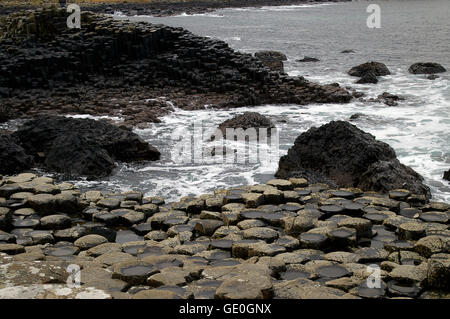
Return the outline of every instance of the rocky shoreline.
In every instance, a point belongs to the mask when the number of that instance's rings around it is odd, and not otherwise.
[[[310,82],[302,77],[291,77],[279,71],[273,71],[260,60],[252,55],[234,51],[223,41],[197,36],[184,29],[146,23],[137,23],[115,20],[110,17],[82,11],[82,29],[70,29],[66,27],[67,11],[56,9],[41,9],[34,11],[22,11],[0,18],[0,22],[4,27],[0,33],[0,61],[2,68],[0,83],[1,120],[52,114],[84,114],[117,116],[123,118],[125,125],[132,126],[142,123],[157,122],[159,116],[167,114],[175,107],[188,110],[202,109],[206,106],[214,108],[231,108],[249,105],[295,103],[299,104],[318,103],[346,103],[352,99],[351,94],[337,84],[321,85]]]
[[[179,202],[167,203],[161,197],[145,197],[139,191],[116,194],[91,191],[82,193],[67,183],[56,184],[51,178],[25,173],[13,176],[3,176],[0,183],[0,298],[116,298],[121,299],[164,298],[209,298],[228,299],[232,298],[345,299],[372,298],[449,298],[450,259],[449,204],[432,202],[426,204],[417,202],[413,194],[405,190],[393,190],[385,195],[353,188],[330,189],[326,184],[311,184],[300,178],[270,180],[267,184],[215,190],[213,194],[182,198]],[[66,284],[70,269],[80,267],[80,286],[69,288]],[[369,288],[367,279],[372,273],[369,267],[380,267],[380,288]]]
[[[219,9],[230,8],[260,7],[265,6],[280,6],[306,4],[312,4],[332,2],[346,2],[351,0],[248,0],[244,1],[238,0],[210,0],[176,1],[167,1],[161,0],[147,3],[139,2],[129,2],[105,1],[94,3],[87,1],[71,1],[71,3],[78,3],[83,11],[90,11],[98,13],[114,14],[116,12],[120,12],[125,15],[131,16],[138,15],[148,15],[160,17],[163,16],[170,16],[182,14],[201,14],[214,12]],[[0,4],[0,15],[4,15],[25,9],[36,9],[42,6],[48,6],[56,3],[58,1],[42,1],[41,6],[37,6],[35,3],[14,2],[4,6]]]

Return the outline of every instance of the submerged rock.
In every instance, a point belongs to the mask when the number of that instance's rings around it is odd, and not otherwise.
[[[312,57],[304,56],[304,58],[302,59],[296,60],[296,62],[316,62],[320,61],[319,59]]]
[[[431,62],[419,62],[421,63],[416,63],[410,66],[411,67],[407,70],[411,73],[414,74],[427,74],[442,73],[447,71],[443,66],[437,63]]]
[[[422,183],[423,178],[412,169],[402,164],[397,160],[395,152],[388,144],[377,140],[370,134],[364,132],[348,122],[340,121],[333,121],[318,128],[312,128],[298,137],[288,153],[279,160],[279,167],[276,176],[281,178],[296,177],[305,177],[311,182],[323,182],[341,187],[357,187],[362,189],[386,192],[394,189],[403,188],[417,194],[424,194],[428,200],[431,196],[429,188]]]

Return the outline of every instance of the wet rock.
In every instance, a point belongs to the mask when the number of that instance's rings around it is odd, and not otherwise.
[[[71,218],[65,215],[50,215],[44,217],[40,219],[40,225],[42,229],[63,229],[71,226]]]
[[[88,234],[86,228],[85,228],[78,225],[71,228],[64,229],[62,230],[58,230],[54,232],[54,236],[55,240],[60,241],[68,241],[73,242],[82,237]]]
[[[5,207],[0,207],[0,230],[6,230],[10,225],[12,215],[12,211],[9,208]]]
[[[221,123],[218,128],[226,138],[226,129],[228,128],[237,129],[241,129],[245,130],[253,128],[255,129],[255,137],[259,136],[258,131],[259,128],[264,128],[268,129],[267,136],[270,136],[270,129],[274,129],[275,126],[270,119],[263,115],[256,112],[245,112],[241,115],[236,116]]]
[[[396,280],[392,280],[387,283],[387,287],[389,294],[395,297],[395,296],[408,297],[412,298],[417,297],[422,290],[420,286],[418,284],[414,283],[410,283],[398,282]]]
[[[329,266],[321,266],[316,268],[315,271],[321,278],[333,279],[338,278],[351,276],[353,274],[346,269],[346,268],[339,265],[331,265]]]
[[[414,250],[424,257],[429,258],[434,254],[443,253],[450,253],[450,238],[448,237],[433,235],[430,236],[427,236],[420,239],[416,242],[414,246]]]
[[[350,217],[342,220],[338,222],[337,226],[340,227],[354,228],[356,231],[357,238],[366,237],[371,237],[372,235],[372,224],[369,220],[362,218]]]
[[[244,200],[244,204],[245,202],[246,207],[251,208],[255,208],[263,204],[264,202],[264,197],[262,194],[254,193],[245,193],[241,195]]]
[[[399,188],[404,188],[419,194],[425,194],[429,198],[430,194],[429,188],[422,183],[422,177],[411,169],[398,162],[394,150],[388,145],[375,139],[372,135],[365,133],[349,123],[341,121],[334,121],[317,128],[312,128],[298,137],[286,156],[281,157],[278,170],[276,176],[284,178],[292,176],[307,176],[308,180],[325,181],[331,184],[335,183],[342,187],[352,187],[356,186],[364,190],[387,191]]]
[[[82,237],[78,239],[74,242],[74,245],[82,250],[87,250],[91,248],[105,243],[108,241],[105,237],[98,235],[94,234],[90,234]]]
[[[352,228],[344,227],[339,227],[339,228],[329,231],[328,234],[327,234],[333,247],[340,248],[351,246],[355,246],[357,241],[357,236],[356,229]]]
[[[157,273],[151,276],[147,280],[147,284],[151,287],[155,287],[155,288],[163,286],[186,286],[187,282],[192,281],[191,275],[190,271],[185,270],[179,267],[169,267],[162,269],[160,273]]]
[[[274,284],[273,288],[275,297],[283,299],[342,299],[346,298],[345,293],[341,290],[333,288],[317,286],[313,281],[306,279],[299,278],[301,279],[286,281]]]
[[[407,70],[411,73],[414,74],[428,74],[441,73],[446,72],[446,69],[441,65],[437,63],[429,62],[419,62],[421,63],[416,63],[410,66],[411,67]]]
[[[16,237],[13,235],[6,232],[0,230],[0,242],[7,243],[16,243]]]
[[[25,250],[23,246],[22,245],[14,244],[0,244],[0,253],[5,253],[11,255],[13,255],[25,252]]]
[[[409,223],[404,223],[398,226],[398,235],[399,239],[404,240],[417,240],[424,236],[425,236],[425,230],[424,226],[418,223],[411,222]]]
[[[296,217],[287,217],[283,219],[284,225],[284,231],[289,235],[298,235],[309,230],[313,228],[317,225],[317,218],[312,217],[308,215],[304,214]]]
[[[113,269],[114,267],[112,278],[115,279],[119,279],[129,283],[129,284],[134,285],[146,284],[148,278],[159,271],[156,267],[148,263],[141,261],[126,261],[114,265]]]
[[[30,196],[28,199],[28,204],[39,213],[39,214],[44,215],[50,214],[55,212],[57,208],[56,199],[54,195],[48,194],[35,194],[37,195]]]
[[[416,283],[420,283],[427,278],[427,270],[428,264],[424,263],[418,266],[408,265],[400,265],[396,267],[389,273],[389,277],[399,282],[413,283],[418,282]]]
[[[266,66],[272,71],[281,72],[283,73],[284,71],[283,61],[287,60],[287,58],[283,53],[275,51],[260,51],[255,53],[255,57],[262,61],[262,63]]]
[[[299,236],[300,245],[302,248],[321,249],[325,248],[327,245],[328,240],[327,236],[322,234],[316,233],[304,233]]]
[[[316,62],[320,61],[319,59],[312,57],[304,56],[304,58],[303,59],[295,60],[298,62]]]
[[[93,261],[97,263],[102,264],[106,266],[110,266],[119,263],[124,262],[133,261],[137,258],[127,253],[119,252],[121,251],[115,251],[117,252],[111,251],[113,252],[108,252],[101,255],[95,258]]]
[[[12,136],[4,133],[0,133],[0,174],[12,174],[16,173],[21,172],[30,168],[32,164],[32,159],[25,151],[18,140]]]
[[[382,76],[389,75],[391,74],[389,70],[386,66],[385,64],[377,62],[369,62],[362,64],[355,67],[349,70],[348,74],[352,76],[362,77],[369,72],[376,76]]]
[[[358,286],[360,282],[360,280],[356,278],[352,277],[340,277],[342,278],[333,279],[325,282],[325,285],[328,287],[339,289],[347,292],[348,291],[353,288]]]
[[[243,235],[244,239],[250,239],[263,240],[269,242],[271,242],[278,238],[279,235],[277,231],[266,227],[254,227],[252,228],[246,229],[243,231]]]
[[[450,168],[448,171],[444,172],[443,179],[449,181],[450,181]]]
[[[358,287],[351,289],[351,291],[350,292],[356,295],[366,299],[377,299],[382,298],[385,296],[387,287],[385,283],[382,281],[380,281],[380,286],[378,287],[368,287],[366,279],[360,283]]]
[[[39,153],[44,153],[46,168],[75,176],[83,175],[88,176],[99,176],[108,175],[114,166],[112,158],[123,161],[144,160],[159,160],[160,153],[153,147],[142,140],[135,134],[104,122],[87,119],[79,119],[51,116],[37,118],[26,123],[13,135],[20,140],[27,152],[35,156]]]
[[[172,291],[151,289],[152,290],[143,290],[133,295],[132,299],[183,299],[178,294]]]
[[[211,220],[213,219],[206,220],[206,219],[199,222],[195,225],[194,229],[201,234],[204,235],[210,236],[214,234],[218,228],[223,226],[224,224],[222,221],[218,220]]]
[[[432,255],[430,259],[428,259],[427,280],[427,285],[432,288],[439,289],[445,291],[450,287],[450,254],[441,253]]]
[[[378,80],[376,76],[373,72],[368,72],[364,74],[363,74],[361,78],[357,81],[355,82],[358,84],[374,84],[378,83]]]

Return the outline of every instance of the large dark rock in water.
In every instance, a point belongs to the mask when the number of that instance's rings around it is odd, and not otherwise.
[[[349,75],[357,77],[362,77],[367,73],[371,73],[376,76],[382,76],[389,75],[391,74],[389,70],[385,64],[377,62],[368,62],[354,67],[349,70],[348,73]]]
[[[20,142],[28,154],[33,155],[36,161],[42,161],[48,169],[63,173],[74,175],[101,176],[108,175],[114,166],[114,160],[126,161],[145,160],[159,160],[160,152],[155,148],[144,141],[136,134],[126,129],[120,128],[106,122],[89,119],[78,119],[54,116],[42,116],[27,122],[13,134]]]
[[[30,168],[32,163],[32,158],[26,154],[24,149],[19,145],[19,141],[8,133],[0,132],[0,174],[13,174],[21,172]]]
[[[378,83],[378,80],[375,74],[371,72],[368,72],[364,74],[361,79],[356,82],[358,84],[374,84]]]
[[[297,137],[294,146],[290,148],[287,155],[280,158],[278,170],[275,175],[280,178],[299,177],[305,177],[311,182],[324,182],[333,186],[344,187],[358,187],[364,190],[387,191],[398,188],[403,188],[417,194],[424,194],[427,198],[431,197],[429,188],[422,183],[423,178],[412,169],[400,163],[396,158],[395,151],[386,143],[376,140],[374,136],[359,129],[355,126],[345,121],[333,121],[318,128],[314,127]]]
[[[249,128],[275,128],[275,126],[270,119],[256,112],[245,112],[245,113],[232,118],[225,121],[219,125],[219,129],[225,134],[227,128],[232,128],[236,129],[241,128],[245,130]]]
[[[443,179],[450,181],[450,168],[448,171],[444,172]]]
[[[95,141],[90,141],[80,134],[68,132],[70,133],[62,135],[54,140],[53,145],[49,150],[45,158],[45,165],[47,169],[66,174],[71,176],[75,175],[92,176],[105,176],[110,174],[115,167],[114,160],[110,157],[108,153],[100,144]]]
[[[264,65],[268,67],[271,71],[284,72],[284,66],[283,61],[287,60],[287,56],[280,52],[276,51],[260,51],[255,53],[255,57],[259,59]]]
[[[422,63],[416,63],[410,66],[411,67],[407,70],[411,73],[414,74],[428,74],[441,73],[446,72],[446,69],[441,65],[437,63],[429,62],[424,62],[426,63],[420,62]]]

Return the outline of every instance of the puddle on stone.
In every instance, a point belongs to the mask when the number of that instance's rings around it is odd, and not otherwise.
[[[50,248],[47,252],[46,250],[46,255],[51,256],[59,257],[68,256],[74,255],[77,251],[78,250],[74,247],[61,247],[57,248]]]
[[[115,242],[121,244],[122,244],[133,241],[140,241],[144,240],[143,237],[136,234],[133,231],[129,230],[119,230],[118,232],[117,230]]]
[[[332,278],[339,278],[352,275],[351,274],[351,272],[350,272],[345,268],[341,266],[337,265],[333,265],[329,266],[325,266],[319,267],[316,269],[317,275],[318,273],[321,277]]]
[[[219,260],[211,262],[210,265],[215,267],[224,266],[232,266],[239,265],[240,263],[239,261],[232,259],[225,259],[223,260]]]
[[[38,219],[26,218],[28,219],[17,219],[12,221],[12,226],[18,228],[32,228],[37,226],[41,223],[40,222]]]
[[[414,298],[415,297],[421,292],[421,289],[415,284],[410,284],[400,283],[395,280],[392,280],[387,283],[388,291],[388,292],[394,296],[401,296]]]
[[[150,266],[140,265],[134,265],[136,266],[132,266],[126,267],[121,269],[121,273],[126,276],[142,276],[154,272],[154,267]]]
[[[212,240],[210,244],[211,249],[218,249],[231,250],[232,248],[233,241],[229,240]]]
[[[281,273],[280,278],[283,280],[294,280],[300,278],[306,278],[306,279],[310,277],[310,274],[306,272],[298,271],[286,271],[288,272]]]

